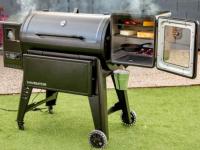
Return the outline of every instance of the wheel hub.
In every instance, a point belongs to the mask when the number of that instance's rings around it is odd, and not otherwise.
[[[97,148],[102,148],[106,146],[107,142],[107,138],[103,132],[98,130],[93,131],[90,135],[89,140],[92,147]]]
[[[101,136],[97,134],[95,134],[91,136],[91,141],[93,145],[94,143],[94,146],[101,147],[103,146],[103,140]]]

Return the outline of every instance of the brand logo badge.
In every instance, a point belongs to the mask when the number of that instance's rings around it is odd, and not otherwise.
[[[27,84],[31,85],[40,86],[46,87],[47,85],[47,83],[39,82],[31,81],[27,81]]]

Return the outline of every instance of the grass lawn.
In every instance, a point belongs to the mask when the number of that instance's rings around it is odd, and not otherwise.
[[[119,117],[121,112],[118,112],[109,116],[109,124],[110,138],[109,143],[106,149],[111,150],[200,150],[200,87],[176,87],[174,88],[153,88],[132,89],[128,91],[129,97],[130,107],[137,112],[137,123],[134,127],[127,128],[122,125]],[[88,133],[93,130],[92,119],[87,98],[88,97],[77,96],[60,93],[58,99],[58,103],[55,109],[55,114],[51,115],[46,112],[28,112],[25,118],[25,131],[18,131],[16,123],[16,112],[7,112],[0,110],[0,150],[86,150],[91,149],[88,143]],[[13,96],[0,96],[0,107],[12,109],[18,109],[19,94]],[[116,101],[116,96],[114,90],[108,90],[108,99],[109,107]],[[43,98],[43,93],[38,98]]]

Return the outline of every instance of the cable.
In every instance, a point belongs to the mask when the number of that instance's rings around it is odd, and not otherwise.
[[[0,108],[0,110],[10,112],[16,112],[19,110],[10,109]],[[42,90],[40,90],[31,101],[31,103],[34,103],[34,100],[40,95]],[[46,108],[36,108],[31,111],[39,111],[44,112],[41,110],[48,109]]]
[[[42,90],[42,89],[36,94],[38,95],[34,95],[36,96],[31,100],[32,102],[30,103],[34,104],[34,100],[41,94]],[[31,111],[39,111],[44,112],[42,110],[46,109],[48,108],[35,108]]]
[[[34,100],[41,94],[42,90],[40,90],[31,101],[31,103],[34,103]]]
[[[10,112],[17,112],[19,110],[10,109],[0,108],[0,110]],[[48,108],[35,108],[31,111],[38,111],[45,112],[42,110],[46,110]]]
[[[8,109],[0,108],[0,110],[10,112],[17,112],[19,110],[13,110],[15,109],[11,110],[13,109]]]
[[[47,110],[47,108],[35,108],[31,111],[36,111],[45,112],[47,112],[42,110]]]

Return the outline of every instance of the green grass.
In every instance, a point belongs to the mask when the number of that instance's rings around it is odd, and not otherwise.
[[[119,117],[121,112],[118,112],[109,116],[109,124],[110,138],[109,143],[106,149],[111,150],[192,150],[199,150],[200,148],[200,87],[179,87],[174,88],[159,88],[133,89],[128,91],[129,97],[130,107],[137,112],[137,123],[134,127],[127,128],[122,125]],[[94,129],[93,127],[92,120],[87,97],[77,96],[61,93],[58,98],[58,103],[55,109],[55,115],[50,115],[46,112],[31,112],[27,113],[25,120],[26,131],[18,131],[16,123],[16,112],[10,112],[0,111],[0,149],[3,150],[86,150],[91,149],[88,143],[88,133]],[[6,108],[17,109],[19,99],[19,95],[15,95],[13,96],[0,96],[0,107]],[[108,99],[109,107],[116,101],[116,96],[114,90],[108,90]],[[39,97],[42,98],[43,94]]]

